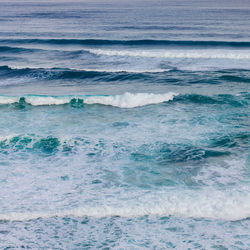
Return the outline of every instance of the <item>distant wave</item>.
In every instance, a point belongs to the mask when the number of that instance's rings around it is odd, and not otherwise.
[[[1,43],[22,44],[40,44],[63,45],[104,45],[108,46],[117,45],[128,45],[128,46],[132,45],[141,46],[139,45],[146,46],[190,46],[195,47],[199,46],[212,47],[216,46],[217,47],[250,47],[250,42],[244,41],[240,42],[232,41],[205,41],[185,40],[187,41],[181,40],[152,40],[148,39],[138,40],[116,40],[94,39],[1,39],[0,41]]]
[[[56,52],[60,52],[75,55],[80,54],[84,52],[88,52],[89,51],[79,50],[62,50],[43,48],[34,48],[24,47],[20,47],[18,43],[18,46],[11,46],[3,45],[5,46],[0,46],[0,53],[3,52],[17,53],[21,53],[42,52],[49,52],[53,51]]]
[[[100,218],[114,216],[129,217],[127,218],[146,216],[167,216],[172,215],[185,217],[200,218],[216,219],[234,221],[249,218],[250,214],[250,196],[247,190],[241,190],[221,191],[209,188],[202,190],[171,190],[171,192],[161,191],[144,194],[140,194],[138,197],[134,194],[120,199],[116,197],[111,198],[107,201],[100,201],[98,207],[96,204],[83,206],[73,209],[55,209],[51,211],[45,211],[0,213],[0,220],[15,221],[21,221],[32,220],[42,218],[73,216],[78,217],[86,216]]]
[[[119,81],[132,79],[130,80],[147,77],[145,74],[163,73],[170,70],[165,69],[147,70],[131,70],[125,69],[127,70],[105,69],[85,69],[63,68],[42,68],[36,67],[38,68],[32,67],[33,68],[25,67],[11,67],[6,65],[4,66],[0,66],[0,77],[26,77],[40,79],[52,80],[61,79],[74,79],[97,78],[98,80],[113,81],[111,80]]]
[[[88,95],[82,96],[37,96],[35,95],[20,97],[0,96],[0,104],[26,103],[34,106],[49,105],[61,105],[70,103],[73,104],[77,103],[80,104],[99,104],[112,106],[122,108],[133,108],[147,105],[160,103],[170,101],[179,94],[171,92],[163,94],[143,93],[134,93],[127,93],[119,95],[102,96],[98,95],[94,96],[86,96]]]
[[[250,50],[230,50],[226,49],[222,50],[214,49],[197,49],[193,50],[191,49],[187,50],[187,49],[176,50],[171,49],[165,50],[136,50],[132,49],[128,50],[122,49],[123,50],[111,49],[113,50],[105,49],[88,49],[88,51],[97,55],[116,56],[142,57],[157,58],[186,58],[203,59],[201,58],[208,59],[250,59]]]
[[[51,53],[60,53],[60,56],[70,56],[74,58],[83,54],[91,54],[97,56],[108,56],[131,57],[135,57],[158,58],[180,58],[203,59],[233,59],[237,60],[244,59],[250,60],[250,49],[242,49],[240,50],[236,48],[219,48],[205,47],[189,48],[185,47],[176,49],[172,47],[158,49],[154,48],[148,49],[145,46],[143,49],[139,48],[131,48],[129,49],[125,47],[119,48],[115,48],[98,46],[98,48],[94,47],[77,50],[64,50],[52,49],[30,48],[21,47],[5,46],[0,46],[0,53],[5,53],[5,52],[18,54],[21,53],[32,53],[36,52]]]
[[[29,49],[18,47],[4,46],[0,46],[0,53],[3,52],[10,52],[14,53],[27,52],[31,52],[35,50],[36,49]]]
[[[97,69],[85,68],[81,69],[75,68],[51,68],[29,67],[16,67],[4,65],[0,67],[0,78],[6,79],[17,78],[28,78],[40,80],[49,80],[72,79],[89,79],[97,81],[103,81],[107,82],[114,81],[141,80],[141,81],[156,82],[166,83],[171,82],[177,82],[181,85],[182,75],[191,71],[185,70],[180,70],[175,68],[163,69],[140,69],[142,70],[127,69],[121,70],[112,68],[106,69]],[[218,80],[233,82],[241,82],[250,83],[249,70],[237,69],[233,69],[229,71],[213,71],[212,73],[210,83],[214,80],[218,82]],[[176,73],[180,73],[178,77],[176,79]],[[202,82],[202,79],[198,79],[198,83]],[[0,84],[4,84],[3,80]],[[175,76],[174,80],[172,77]],[[194,81],[191,83],[195,83]]]

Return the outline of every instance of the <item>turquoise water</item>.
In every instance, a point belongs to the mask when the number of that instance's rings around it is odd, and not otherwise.
[[[186,249],[250,249],[249,225],[250,207],[250,155],[250,108],[250,47],[249,28],[250,6],[247,1],[208,2],[196,1],[176,1],[94,2],[28,2],[2,1],[0,7],[0,129],[0,249],[38,248],[53,249],[163,249],[167,248]]]

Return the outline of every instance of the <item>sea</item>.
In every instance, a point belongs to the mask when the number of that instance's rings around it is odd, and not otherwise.
[[[85,0],[81,1],[51,0],[0,0],[0,249],[228,249],[250,249],[250,0]]]

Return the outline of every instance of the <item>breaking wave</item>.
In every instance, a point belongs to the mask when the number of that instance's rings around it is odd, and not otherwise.
[[[243,190],[238,190],[222,191],[209,188],[201,190],[172,190],[171,193],[164,191],[156,192],[152,192],[145,194],[127,194],[120,199],[114,197],[105,201],[101,201],[97,204],[92,206],[91,205],[83,206],[73,209],[64,210],[60,209],[55,209],[51,211],[27,212],[22,212],[0,213],[0,220],[15,221],[21,221],[32,220],[41,218],[60,217],[74,216],[79,217],[87,216],[100,218],[114,216],[128,217],[155,216],[168,216],[172,215],[176,216],[196,218],[203,218],[225,220],[234,221],[249,218],[250,214],[250,196],[248,191],[243,188]]]
[[[91,95],[73,96],[45,96],[33,95],[21,97],[0,96],[0,104],[9,104],[18,103],[22,104],[26,103],[34,106],[49,105],[57,105],[70,104],[68,103],[75,104],[99,104],[112,106],[122,108],[133,108],[152,104],[156,104],[173,100],[173,98],[179,94],[171,92],[163,94],[143,93],[136,93],[134,94],[129,92],[119,95],[113,95],[107,96],[103,95],[89,96]]]
[[[193,50],[191,49],[187,50],[181,49],[175,50],[171,49],[167,50],[131,50],[126,50],[92,49],[88,49],[89,52],[97,55],[116,56],[142,57],[157,58],[184,58],[203,59],[201,58],[208,59],[237,59],[235,60],[244,59],[250,59],[250,50],[240,50],[218,49],[197,49]]]
[[[5,46],[0,46],[0,53],[3,52],[19,53],[22,52],[32,52],[36,50],[34,49],[30,49],[17,47]]]
[[[248,96],[242,95],[238,95],[222,94],[210,96],[203,95],[197,94],[180,94],[172,92],[162,94],[146,93],[133,93],[127,92],[119,95],[75,95],[59,96],[37,95],[28,95],[20,97],[18,96],[8,96],[0,95],[0,105],[17,104],[24,105],[26,104],[34,106],[41,106],[60,105],[69,104],[73,106],[81,107],[85,104],[91,105],[92,104],[98,104],[122,108],[134,108],[148,105],[157,104],[170,101],[178,102],[178,103],[206,105],[208,104],[213,105],[229,105],[235,107],[249,106],[249,100]]]

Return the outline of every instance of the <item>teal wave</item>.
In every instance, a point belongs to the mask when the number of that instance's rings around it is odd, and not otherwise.
[[[0,95],[0,106],[5,105],[11,105],[16,107],[37,106],[66,105],[69,105],[73,107],[84,107],[84,104],[90,105],[91,104],[95,104],[113,106],[123,108],[131,108],[153,104],[168,103],[183,103],[187,104],[208,105],[228,105],[234,107],[245,107],[249,106],[250,99],[248,94],[236,95],[222,94],[210,96],[203,95],[197,94],[186,94],[182,95],[169,92],[165,94],[141,93],[127,93],[120,95],[75,95],[59,96],[39,95],[13,96],[8,96]]]
[[[128,145],[123,145],[125,150],[123,151],[125,156],[126,157],[134,162],[141,161],[151,162],[158,165],[173,163],[205,160],[209,158],[229,156],[232,152],[233,148],[240,147],[245,144],[249,144],[250,134],[244,133],[239,133],[237,134],[232,134],[230,138],[227,136],[215,138],[211,138],[207,143],[203,143],[203,146],[195,146],[190,144],[157,142],[150,144],[144,144],[136,148],[132,148]],[[101,141],[99,143],[93,142],[87,138],[84,137],[68,138],[53,136],[42,137],[35,135],[16,135],[12,136],[8,136],[0,138],[0,154],[4,155],[26,153],[36,154],[42,156],[50,156],[58,154],[73,154],[79,151],[84,152],[88,158],[94,159],[99,157],[102,151],[105,151],[105,144],[111,144],[115,153],[117,147],[116,143]],[[121,151],[116,153],[120,155]]]

